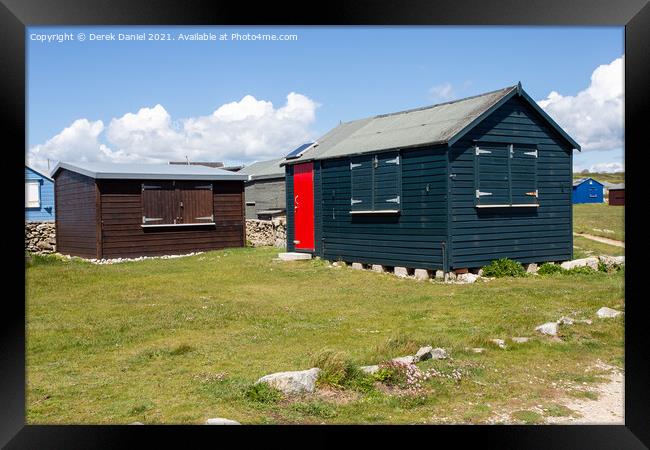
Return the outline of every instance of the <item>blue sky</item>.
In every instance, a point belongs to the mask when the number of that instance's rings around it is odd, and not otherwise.
[[[586,148],[575,160],[577,169],[608,163],[623,163],[621,99],[617,99],[615,76],[623,65],[607,66],[624,55],[624,29],[620,27],[159,27],[30,27],[27,32],[28,157],[38,166],[46,158],[129,161],[178,158],[189,152],[191,158],[241,163],[287,153],[291,147],[322,134],[343,121],[416,107],[490,91],[521,81],[525,90],[537,101],[547,100],[547,110]],[[164,33],[176,39],[180,33],[240,33],[297,34],[297,41],[89,41],[90,33]],[[36,34],[47,35],[72,32],[74,41],[46,42],[33,40]],[[602,70],[604,81],[589,91],[593,73],[600,66],[610,67]],[[584,129],[585,120],[599,124],[598,129]],[[604,110],[590,118],[596,104]],[[78,41],[78,33],[85,33],[86,41]],[[559,96],[548,96],[554,90]]]

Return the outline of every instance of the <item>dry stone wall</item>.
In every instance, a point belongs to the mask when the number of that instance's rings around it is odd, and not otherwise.
[[[55,228],[55,222],[25,222],[25,250],[34,253],[42,253],[40,254],[52,253],[56,251]]]
[[[262,246],[274,246],[280,248],[286,247],[286,218],[275,218],[271,220],[246,219],[246,237],[250,244],[255,247]]]

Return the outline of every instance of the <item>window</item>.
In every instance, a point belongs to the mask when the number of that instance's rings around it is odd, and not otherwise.
[[[40,200],[40,181],[25,181],[25,208],[40,208],[41,203]]]
[[[537,170],[538,149],[536,145],[480,143],[475,146],[474,151],[476,160],[475,169],[475,207],[538,207]]]
[[[400,155],[395,151],[381,154],[356,157],[350,159],[351,183],[351,214],[376,213],[396,213],[400,211],[401,201],[401,184]]]
[[[142,226],[197,225],[214,225],[213,202],[213,182],[177,181],[142,182]]]

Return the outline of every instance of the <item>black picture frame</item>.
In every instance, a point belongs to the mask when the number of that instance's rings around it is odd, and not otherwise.
[[[20,222],[19,204],[22,200],[19,195],[4,196],[11,212],[4,222],[6,267],[17,272],[16,276],[7,275],[2,316],[0,359],[0,444],[10,448],[100,448],[134,444],[136,439],[160,440],[168,444],[186,445],[203,438],[213,445],[226,445],[224,438],[235,438],[241,444],[261,435],[269,442],[280,442],[291,432],[291,441],[300,444],[340,442],[341,434],[352,430],[362,433],[365,446],[385,442],[391,437],[409,440],[422,438],[432,444],[442,443],[441,438],[450,438],[457,444],[472,439],[489,448],[583,448],[598,449],[647,448],[650,444],[650,354],[643,310],[644,293],[641,289],[641,226],[635,226],[635,216],[643,217],[640,210],[642,155],[647,149],[647,139],[643,139],[650,102],[650,90],[648,80],[650,53],[650,7],[647,0],[610,1],[606,0],[548,0],[544,2],[457,0],[395,2],[389,1],[328,2],[316,5],[308,4],[283,6],[273,2],[262,2],[252,5],[246,2],[168,1],[147,2],[132,0],[2,0],[0,7],[0,111],[3,133],[6,140],[4,157],[10,161],[9,180],[17,188],[24,158],[20,156],[20,148],[25,149],[25,27],[39,25],[222,25],[230,24],[369,25],[562,25],[580,26],[611,25],[625,26],[625,121],[626,151],[625,155],[627,199],[626,213],[626,266],[625,373],[625,426],[504,426],[368,427],[205,427],[183,426],[44,426],[25,425],[25,305],[19,297],[25,294],[24,267],[18,267],[25,250],[19,248],[19,233],[24,233],[24,223]]]

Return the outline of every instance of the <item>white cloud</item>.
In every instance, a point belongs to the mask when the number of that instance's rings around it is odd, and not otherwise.
[[[582,147],[582,151],[622,149],[624,140],[623,111],[624,56],[616,59],[609,64],[597,67],[592,73],[590,85],[584,90],[573,96],[564,96],[555,91],[550,92],[546,99],[541,100],[537,103],[559,123]]]
[[[257,99],[249,94],[240,100],[219,106],[211,115],[186,118],[174,121],[166,109],[160,104],[150,107],[144,107],[133,113],[129,112],[118,118],[113,118],[106,128],[101,120],[93,122],[86,119],[80,119],[46,142],[29,148],[28,161],[37,168],[47,168],[47,159],[61,161],[152,162],[166,162],[172,160],[184,160],[186,155],[193,161],[203,160],[246,163],[258,160],[280,156],[314,137],[310,127],[315,119],[315,112],[319,104],[303,95],[292,92],[287,95],[286,104],[276,109],[271,102]]]
[[[617,162],[612,162],[608,163],[598,163],[590,166],[589,171],[592,172],[601,172],[599,173],[608,172],[620,172],[624,171],[624,164]]]
[[[429,93],[432,100],[437,101],[442,101],[449,100],[455,96],[455,91],[453,86],[450,82],[445,82],[445,83],[431,87],[429,90]]]

